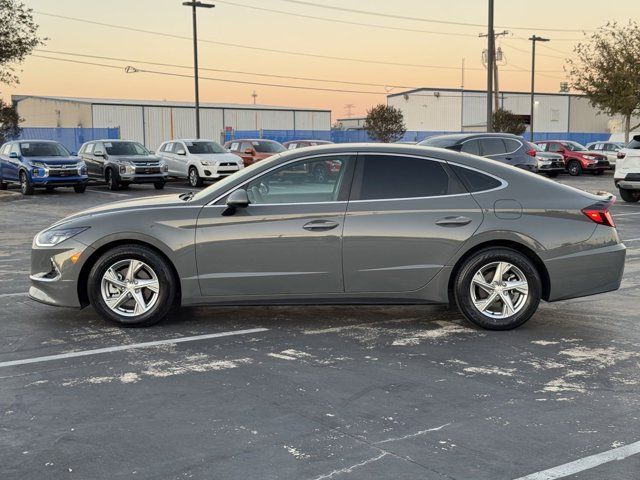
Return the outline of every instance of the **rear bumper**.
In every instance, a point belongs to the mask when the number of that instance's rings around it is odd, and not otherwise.
[[[626,246],[622,243],[586,250],[580,252],[551,259],[544,262],[548,272],[550,281],[550,292],[548,301],[555,301],[587,296],[610,291],[617,290],[620,286],[623,274],[626,254]]]
[[[640,191],[640,181],[620,180],[615,180],[615,183],[616,187],[625,189],[626,190],[635,190]]]

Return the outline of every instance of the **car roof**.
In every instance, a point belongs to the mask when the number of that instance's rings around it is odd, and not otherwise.
[[[522,137],[510,133],[500,132],[475,132],[473,133],[467,133],[445,134],[432,136],[424,139],[424,140],[439,139],[447,138],[453,140],[459,141],[462,140],[466,140],[474,138],[484,138],[489,137],[522,139]]]
[[[177,141],[188,142],[210,142],[219,143],[214,140],[203,138],[198,139],[192,138],[174,138],[176,139],[168,140],[164,141],[163,143],[173,142]]]

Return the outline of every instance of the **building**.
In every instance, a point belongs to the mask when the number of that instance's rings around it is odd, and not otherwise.
[[[355,130],[364,128],[364,124],[366,117],[347,117],[345,118],[337,119],[336,124],[340,126],[344,130]]]
[[[402,110],[407,130],[411,132],[426,132],[441,133],[445,132],[486,131],[486,91],[474,90],[422,88],[388,95],[387,103]],[[553,137],[572,138],[579,140],[605,138],[621,129],[621,120],[599,113],[584,96],[566,93],[537,93],[535,97],[534,124],[534,132],[537,138]],[[530,92],[500,92],[498,99],[500,107],[510,111],[519,116],[525,124],[530,125]]]
[[[137,141],[152,149],[156,149],[163,141],[175,138],[195,138],[195,115],[193,103],[168,101],[122,100],[21,95],[13,95],[12,100],[22,120],[21,127],[76,128],[120,128],[120,138]],[[219,141],[225,133],[250,131],[257,135],[264,131],[329,132],[331,127],[331,110],[323,110],[248,104],[222,104],[202,103],[200,111],[201,137]],[[307,137],[314,138],[310,132]]]

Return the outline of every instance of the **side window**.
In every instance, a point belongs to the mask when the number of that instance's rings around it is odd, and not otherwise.
[[[11,146],[10,144],[7,144],[3,146],[1,150],[0,148],[0,154],[4,155],[8,155],[10,150]]]
[[[497,155],[506,153],[505,145],[502,139],[498,138],[482,138],[480,142],[482,152],[482,156]]]
[[[243,154],[247,149],[252,149],[254,148],[250,142],[242,142],[241,145],[240,150]]]
[[[379,155],[367,155],[363,157],[364,166],[362,172],[360,191],[356,199],[369,200],[441,196],[452,193],[450,187],[451,180],[442,163],[425,158]]]
[[[509,153],[514,152],[519,149],[522,145],[520,142],[514,139],[503,139],[506,148],[506,152]]]
[[[234,142],[229,146],[229,150],[234,151],[239,151],[239,142]]]
[[[346,155],[336,155],[304,160],[283,166],[273,171],[261,176],[247,184],[246,188],[251,205],[255,204],[314,203],[337,201],[347,193],[343,191],[349,187],[343,181],[349,170],[349,166],[354,162],[355,157]]]
[[[174,142],[173,147],[173,153],[183,152],[187,153],[187,150],[185,146],[182,142]]]
[[[467,153],[480,156],[479,140],[470,140],[465,142],[464,142],[461,147],[461,152]]]
[[[93,153],[95,144],[93,143],[88,143],[85,148],[84,152],[82,153],[91,154]]]
[[[640,149],[640,135],[637,135],[632,138],[632,139],[626,146],[626,148],[631,149]]]
[[[20,149],[19,144],[15,143],[13,144],[12,144],[10,149],[9,152],[10,153],[15,153],[18,155],[20,155]]]
[[[559,152],[561,148],[561,144],[551,143],[549,144],[548,145],[548,151],[553,152]]]
[[[503,184],[495,178],[474,170],[455,165],[450,165],[454,172],[458,176],[469,192],[479,192],[497,188]]]
[[[294,149],[295,149],[299,146],[298,145],[297,143],[290,143],[287,148],[291,150]]]

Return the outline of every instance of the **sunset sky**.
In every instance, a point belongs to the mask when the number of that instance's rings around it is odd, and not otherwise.
[[[400,0],[393,2],[378,0],[307,0],[318,5],[364,10],[383,15],[368,15],[317,7],[284,0],[211,0],[217,7],[211,10],[199,9],[199,24],[201,76],[231,80],[350,90],[369,93],[324,92],[267,86],[240,85],[207,80],[201,81],[201,102],[250,103],[255,89],[258,103],[264,104],[333,109],[333,119],[344,116],[346,104],[353,104],[353,114],[360,115],[376,103],[385,103],[385,93],[404,90],[384,86],[415,87],[459,87],[461,83],[461,60],[465,57],[465,89],[485,89],[486,75],[480,58],[487,39],[477,37],[484,27],[433,23],[424,20],[485,24],[487,0]],[[125,74],[124,66],[190,76],[191,69],[144,64],[140,61],[192,66],[192,42],[186,39],[125,30],[45,15],[51,14],[186,37],[191,37],[191,11],[178,0],[26,0],[41,28],[41,34],[50,40],[37,55],[112,65],[119,69],[32,57],[22,66],[21,83],[15,87],[0,86],[0,95],[22,94],[193,101],[193,79],[148,73]],[[525,90],[529,89],[530,43],[525,39],[535,33],[553,40],[538,49],[538,91],[556,92],[564,78],[563,63],[583,34],[579,30],[593,30],[610,20],[640,19],[640,3],[636,0],[599,1],[591,0],[539,1],[496,0],[496,31],[509,30],[509,34],[498,41],[506,58],[501,68],[500,89]],[[374,84],[366,86],[209,71],[204,68]],[[278,53],[205,42],[208,41],[302,53],[306,55]],[[247,8],[240,4],[313,17],[305,18]],[[323,19],[379,25],[395,29],[330,22]],[[107,60],[74,55],[90,55],[123,59]],[[355,59],[417,66],[368,63]],[[389,15],[414,17],[422,20],[398,19]],[[348,60],[321,58],[317,55],[352,59]]]

